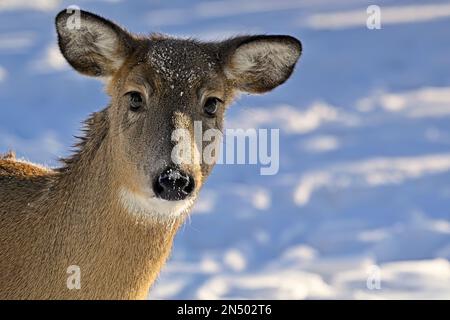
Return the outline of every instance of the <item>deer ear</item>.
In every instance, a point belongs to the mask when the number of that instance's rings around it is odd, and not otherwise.
[[[289,78],[293,71],[296,63],[300,56],[302,50],[302,46],[300,41],[290,36],[277,36],[262,35],[258,36],[253,36],[239,37],[225,41],[223,50],[225,53],[224,57],[225,73],[228,79],[232,81],[238,90],[253,93],[263,93],[271,90],[283,83]]]
[[[91,76],[109,76],[119,69],[132,49],[134,40],[132,36],[126,31],[112,22],[94,14],[82,10],[69,8],[60,12],[55,19],[59,47],[63,55],[72,67],[83,74]]]

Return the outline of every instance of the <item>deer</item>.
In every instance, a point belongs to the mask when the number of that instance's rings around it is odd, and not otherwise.
[[[174,144],[170,133],[180,128],[193,132],[193,121],[201,121],[204,129],[223,129],[225,112],[240,93],[263,94],[282,84],[291,76],[302,51],[302,43],[294,37],[286,35],[241,35],[218,41],[203,41],[173,37],[161,34],[138,35],[103,17],[83,10],[77,12],[78,26],[73,21],[73,10],[63,10],[56,17],[55,22],[59,49],[70,66],[81,74],[102,79],[110,102],[103,110],[92,113],[84,123],[83,133],[71,155],[61,159],[60,167],[51,168],[19,159],[11,152],[0,157],[0,299],[146,299],[152,286],[170,255],[175,235],[190,213],[202,186],[214,167],[214,163],[174,163],[171,153]],[[79,266],[79,288],[68,287],[69,266]]]

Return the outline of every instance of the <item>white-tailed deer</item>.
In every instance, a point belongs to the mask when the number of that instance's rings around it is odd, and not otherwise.
[[[15,159],[12,154],[0,158],[0,299],[133,299],[146,298],[150,287],[169,255],[175,233],[183,222],[212,168],[211,163],[175,165],[171,158],[173,130],[181,128],[193,131],[193,121],[202,121],[203,131],[212,128],[222,129],[225,110],[237,92],[262,93],[275,88],[289,78],[301,53],[301,43],[293,37],[261,35],[236,37],[222,42],[203,42],[153,35],[146,37],[133,35],[112,22],[88,12],[78,12],[79,24],[69,23],[70,13],[64,10],[55,17],[60,50],[71,66],[80,73],[104,79],[111,100],[108,107],[92,115],[85,123],[85,134],[78,146],[78,151],[63,161],[61,168],[51,169]],[[68,284],[70,265],[79,267],[80,287],[71,288]]]

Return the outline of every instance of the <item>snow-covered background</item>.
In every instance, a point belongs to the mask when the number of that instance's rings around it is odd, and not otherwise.
[[[72,2],[53,0],[0,0],[0,152],[13,147],[21,157],[55,166],[58,156],[67,155],[82,118],[106,105],[107,99],[99,82],[79,75],[69,69],[57,50],[53,22],[54,15],[65,6],[75,4],[120,22],[132,31],[144,33],[155,31],[205,39],[219,39],[238,33],[260,33],[291,34],[303,40],[304,52],[295,74],[285,85],[264,96],[245,96],[229,110],[227,127],[280,128],[280,173],[273,176],[260,176],[258,166],[218,165],[207,183],[191,218],[178,234],[172,256],[149,297],[161,299],[172,298],[206,299],[225,298],[441,298],[450,300],[450,1],[278,0],[143,1],[97,0]],[[368,30],[364,24],[369,3],[381,6],[382,30]],[[380,280],[380,290],[366,284]]]

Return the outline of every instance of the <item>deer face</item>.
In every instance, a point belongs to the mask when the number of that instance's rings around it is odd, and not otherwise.
[[[195,139],[195,123],[201,124],[202,134],[211,129],[222,130],[225,111],[237,92],[262,93],[270,90],[281,84],[289,78],[301,53],[300,41],[288,36],[243,36],[220,42],[207,43],[159,36],[141,37],[130,34],[112,22],[87,12],[80,11],[78,28],[71,22],[72,16],[64,10],[56,18],[59,46],[67,61],[79,72],[87,75],[105,78],[111,102],[107,109],[109,136],[115,149],[122,155],[136,180],[136,192],[125,191],[128,197],[144,206],[160,207],[160,211],[180,213],[191,204],[214,164],[208,161],[202,161],[201,149]],[[185,151],[192,155],[182,161],[175,159],[174,147],[181,141],[174,139],[174,132],[181,130],[189,136]],[[201,142],[203,148],[209,142]]]

